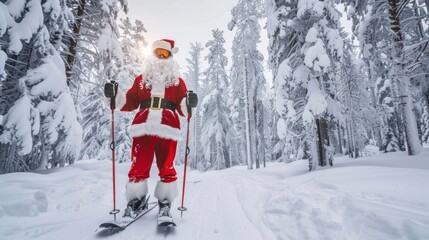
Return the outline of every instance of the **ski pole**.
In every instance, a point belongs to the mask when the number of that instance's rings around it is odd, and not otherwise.
[[[110,104],[112,120],[111,118],[111,134],[112,140],[110,146],[111,151],[112,149],[112,172],[113,192],[113,210],[109,213],[113,215],[114,215],[114,221],[116,221],[116,215],[121,211],[118,209],[116,209],[116,187],[115,168],[115,143],[114,124],[114,116],[115,102],[115,98],[116,94],[115,92],[114,97],[111,98],[111,104]],[[115,82],[111,80],[111,83],[115,84]]]
[[[190,151],[189,144],[189,130],[191,114],[191,108],[188,109],[187,124],[186,145],[185,157],[184,168],[184,173],[182,189],[182,198],[181,207],[178,208],[179,211],[181,211],[181,219],[183,215],[183,212],[187,210],[186,206],[185,208],[184,205],[185,188],[186,180],[186,176],[187,164],[188,156]]]

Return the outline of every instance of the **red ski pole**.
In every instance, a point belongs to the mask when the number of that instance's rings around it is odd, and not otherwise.
[[[112,141],[110,145],[110,149],[112,150],[112,174],[113,194],[113,210],[109,213],[114,215],[114,221],[116,221],[116,214],[117,214],[121,211],[118,209],[116,209],[116,191],[115,164],[115,143],[114,124],[114,117],[115,101],[115,97],[114,97],[112,98],[111,99],[111,117],[112,115],[111,124],[111,131]],[[113,84],[116,82],[112,81]]]
[[[178,208],[179,211],[181,211],[181,219],[183,215],[183,212],[187,210],[187,209],[184,205],[185,188],[186,182],[186,176],[187,164],[188,156],[190,151],[189,144],[189,129],[191,114],[191,108],[188,109],[187,125],[186,144],[185,158],[184,165],[184,172],[182,190],[182,198],[181,207]]]

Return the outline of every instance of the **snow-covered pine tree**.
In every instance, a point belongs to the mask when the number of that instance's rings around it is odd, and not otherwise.
[[[72,80],[76,79],[75,74],[77,71],[79,69],[74,66],[77,53],[78,42],[80,39],[82,22],[84,18],[83,17],[85,13],[85,8],[87,4],[86,1],[88,0],[72,0],[67,2],[67,4],[71,10],[74,17],[74,20],[72,24],[71,29],[72,30],[71,34],[64,38],[64,43],[67,47],[66,62],[66,69],[67,85],[72,86],[71,91],[75,93],[77,99],[79,92],[79,83]]]
[[[211,168],[220,169],[231,167],[231,163],[230,154],[226,145],[228,132],[232,129],[232,124],[230,118],[230,111],[227,105],[229,80],[226,71],[228,60],[225,54],[223,31],[216,29],[212,31],[213,39],[209,41],[206,45],[209,51],[208,55],[204,58],[208,61],[208,67],[204,73],[204,86],[207,91],[201,103],[202,128],[201,143],[204,147],[205,169]]]
[[[0,5],[5,22],[8,28],[0,34],[2,52],[7,53],[5,74],[1,81],[1,105],[4,129],[0,134],[0,149],[3,154],[0,158],[0,172],[27,171],[42,168],[62,166],[73,163],[77,157],[80,147],[82,130],[78,122],[73,100],[66,84],[65,65],[60,56],[61,45],[56,42],[58,36],[67,31],[66,16],[68,11],[63,1],[57,0],[45,1],[43,5],[40,1],[28,0],[19,0]]]
[[[419,31],[419,23],[426,14],[423,14],[415,8],[423,8],[410,1],[384,0],[371,0],[369,1],[352,1],[346,3],[351,5],[350,16],[354,16],[355,30],[358,34],[361,44],[364,45],[363,51],[370,51],[384,54],[389,62],[389,67],[387,70],[387,76],[391,82],[392,100],[395,107],[395,112],[400,115],[398,125],[404,128],[406,139],[407,148],[410,155],[418,154],[421,147],[418,137],[417,124],[415,117],[412,92],[414,92],[410,81],[411,73],[417,68],[422,67],[419,60],[422,53],[427,52],[425,45],[426,45],[428,37],[424,35],[423,31]],[[357,22],[362,22],[357,28]]]
[[[401,112],[406,131],[405,130],[407,149],[409,155],[415,155],[419,153],[421,147],[418,135],[418,131],[416,117],[413,108],[414,108],[410,80],[405,72],[406,68],[403,62],[405,59],[404,44],[403,40],[404,34],[401,28],[400,18],[399,5],[397,0],[388,0],[389,8],[390,28],[394,34],[393,37],[393,53],[391,57],[393,64],[390,72],[391,78],[394,84],[392,89],[394,89],[394,96],[398,97]]]
[[[144,36],[144,35],[147,31],[145,27],[144,26],[143,22],[139,20],[135,20],[135,23],[133,27],[132,28],[131,35],[132,33],[132,39],[134,43],[134,45],[133,43],[134,48],[140,51],[140,53],[143,53],[143,48],[147,46],[147,42]]]
[[[354,30],[358,38],[360,44],[360,48],[362,52],[361,56],[367,67],[369,80],[371,84],[369,86],[372,96],[373,105],[382,116],[382,120],[380,125],[377,130],[379,149],[385,151],[386,147],[391,151],[397,151],[405,149],[403,134],[403,129],[401,121],[397,113],[397,105],[394,104],[394,97],[391,88],[391,80],[388,75],[391,64],[386,54],[379,50],[385,48],[387,44],[384,39],[388,36],[390,30],[387,23],[383,21],[373,21],[372,11],[360,17],[359,15],[353,15],[353,8],[349,13],[356,25]]]
[[[139,73],[140,73],[140,69],[143,64],[144,58],[144,51],[143,53],[144,48],[146,48],[148,44],[146,40],[145,35],[147,32],[146,28],[145,28],[143,23],[139,20],[135,20],[134,24],[132,27],[131,34],[132,46],[134,50],[133,50],[136,55],[133,59],[134,63],[138,65],[137,68]]]
[[[382,74],[377,79],[375,83],[376,91],[377,102],[379,107],[379,112],[383,114],[384,122],[384,126],[382,130],[383,135],[382,150],[386,152],[405,151],[405,147],[404,142],[402,125],[400,124],[401,120],[395,108],[392,94],[391,85],[391,80],[386,78],[386,74]]]
[[[266,92],[269,97],[266,97],[265,120],[265,138],[267,149],[266,155],[266,159],[273,160],[278,159],[279,155],[282,151],[282,149],[276,149],[277,143],[279,142],[279,138],[277,134],[277,130],[276,126],[277,122],[277,116],[275,108],[275,90],[273,86]]]
[[[87,18],[83,19],[77,49],[77,57],[80,66],[75,65],[78,70],[73,81],[90,84],[82,84],[83,92],[83,99],[80,105],[83,119],[84,135],[84,146],[81,152],[82,158],[92,158],[96,157],[105,158],[109,157],[111,137],[110,126],[111,118],[110,109],[104,103],[104,96],[102,91],[102,87],[105,83],[113,80],[117,81],[119,69],[123,62],[123,58],[121,46],[118,40],[119,36],[119,30],[117,26],[116,21],[120,6],[126,11],[127,7],[123,0],[119,0],[109,1],[105,0],[101,1],[87,1],[85,7],[85,13]]]
[[[204,95],[202,91],[201,85],[202,79],[202,71],[201,60],[203,48],[200,42],[190,43],[189,58],[186,59],[187,63],[187,70],[185,74],[188,85],[188,90],[194,91],[200,98]],[[201,137],[201,116],[197,113],[201,110],[199,104],[194,110],[192,118],[191,117],[190,142],[191,150],[189,159],[190,161],[190,167],[194,169],[202,169],[203,160],[202,155],[202,147],[200,139]]]
[[[409,72],[410,80],[413,87],[412,91],[414,99],[419,100],[419,104],[415,104],[416,110],[419,114],[418,125],[419,133],[422,143],[428,142],[429,132],[429,117],[425,112],[427,113],[429,109],[429,73],[429,29],[428,25],[429,19],[429,1],[412,1],[405,7],[403,15],[410,16],[403,22],[412,26],[406,26],[405,30],[403,30],[404,36],[408,43],[405,49],[407,58],[410,63],[407,67],[407,71]]]
[[[242,156],[246,156],[246,162],[249,169],[253,169],[253,164],[256,163],[256,168],[260,168],[260,163],[265,161],[265,155],[266,149],[264,135],[264,101],[263,97],[266,91],[266,81],[263,74],[264,70],[262,65],[263,57],[261,53],[257,50],[257,45],[260,41],[260,29],[259,20],[263,17],[264,11],[261,0],[239,0],[231,12],[233,17],[228,26],[229,30],[236,29],[232,50],[231,84],[234,96],[232,113],[237,130],[242,144],[246,150]]]
[[[71,90],[78,98],[81,90],[86,91],[85,86],[80,86],[83,84],[88,83],[92,70],[99,67],[98,62],[93,63],[94,57],[98,55],[97,48],[97,43],[101,30],[101,25],[106,23],[105,13],[111,11],[107,8],[117,8],[117,4],[121,6],[124,12],[128,11],[127,0],[116,0],[112,1],[104,0],[68,0],[67,5],[71,11],[75,21],[73,22],[71,35],[64,39],[64,43],[66,46],[67,70],[66,68],[68,85],[71,86]],[[118,16],[114,16],[115,20]]]
[[[359,60],[355,59],[355,53],[350,49],[353,49],[349,41],[345,41],[346,47],[344,52],[343,61],[341,64],[341,75],[339,75],[339,81],[341,82],[340,97],[342,103],[344,119],[344,122],[339,121],[339,126],[345,126],[346,146],[346,153],[355,158],[361,155],[363,149],[371,140],[373,134],[373,130],[376,126],[378,121],[378,115],[374,107],[372,107],[367,86],[369,85],[367,79],[366,70],[363,64],[359,64]]]
[[[343,54],[343,43],[339,28],[340,13],[334,7],[334,1],[303,0],[297,1],[288,0],[280,2],[271,0],[267,2],[266,11],[268,15],[267,31],[270,39],[269,52],[269,65],[273,72],[274,84],[276,91],[276,110],[280,117],[277,124],[279,136],[285,146],[292,144],[292,149],[284,150],[286,159],[291,153],[296,158],[310,157],[310,170],[315,167],[312,161],[318,159],[320,167],[326,165],[331,159],[331,150],[328,133],[328,121],[341,118],[340,105],[336,95],[335,84],[333,83],[335,71]]]

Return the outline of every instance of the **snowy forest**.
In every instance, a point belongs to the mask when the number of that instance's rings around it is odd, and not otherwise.
[[[203,171],[223,169],[238,165],[246,165],[248,169],[262,168],[269,162],[291,162],[304,159],[308,161],[310,171],[320,166],[335,165],[335,156],[348,155],[353,158],[365,156],[367,146],[372,146],[385,153],[403,151],[410,155],[417,155],[429,141],[429,0],[238,0],[231,12],[231,18],[227,26],[206,30],[211,39],[207,42],[178,43],[190,45],[186,64],[181,71],[189,89],[197,93],[200,100],[191,120],[189,168]],[[23,172],[64,167],[85,159],[110,160],[111,127],[110,108],[104,104],[103,85],[115,79],[122,90],[127,90],[141,72],[145,49],[150,44],[147,39],[150,27],[140,20],[127,18],[128,6],[127,0],[0,0],[0,173]],[[116,113],[115,137],[118,163],[130,162],[131,140],[128,129],[134,113]],[[234,33],[231,57],[226,54],[224,34],[227,30]],[[181,165],[185,154],[185,142],[181,141],[175,163]],[[269,44],[265,53],[258,48],[262,37],[267,37]],[[351,22],[351,28],[347,30],[340,20],[343,15]],[[186,129],[186,121],[183,117],[182,129]]]

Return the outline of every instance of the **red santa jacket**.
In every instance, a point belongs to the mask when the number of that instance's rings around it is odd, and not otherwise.
[[[139,108],[141,101],[155,97],[153,96],[161,97],[176,104],[176,112],[169,109],[154,109],[148,108],[140,109],[136,115],[129,130],[130,130],[130,136],[134,138],[146,135],[158,136],[162,138],[175,140],[177,141],[181,139],[180,130],[180,121],[178,117],[178,113],[182,116],[184,116],[184,100],[182,104],[182,99],[186,97],[187,89],[184,80],[179,78],[177,83],[172,85],[167,86],[161,83],[154,83],[149,87],[143,80],[143,76],[139,75],[135,80],[131,88],[127,91],[126,95],[119,93],[116,98],[116,107],[122,111],[132,111]]]

